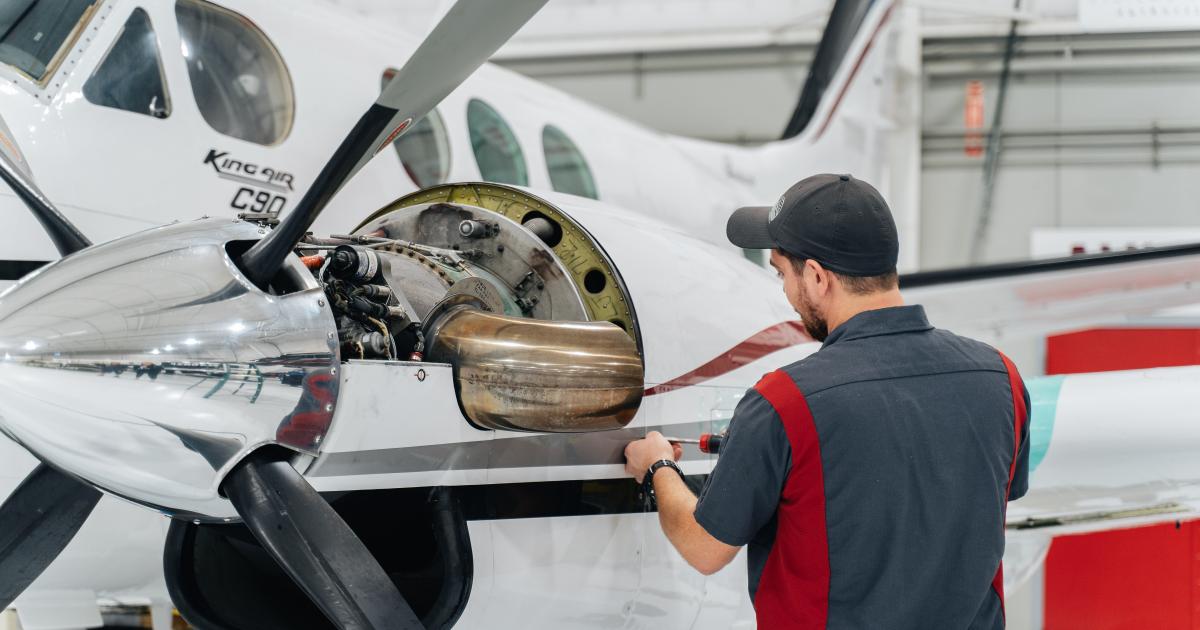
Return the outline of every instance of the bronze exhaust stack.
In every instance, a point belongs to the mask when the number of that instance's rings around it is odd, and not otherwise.
[[[641,401],[644,387],[643,362],[631,337],[619,327],[607,322],[558,322],[498,315],[464,304],[447,309],[428,327],[428,360],[453,364],[459,403],[469,420],[480,428],[540,432],[583,432],[619,429],[631,422]]]

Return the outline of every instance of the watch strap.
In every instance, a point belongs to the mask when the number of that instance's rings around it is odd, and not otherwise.
[[[676,462],[672,460],[664,458],[652,463],[648,470],[646,477],[647,483],[651,480],[656,472],[663,467],[668,467],[674,470],[679,475],[681,479],[684,478],[684,474]]]

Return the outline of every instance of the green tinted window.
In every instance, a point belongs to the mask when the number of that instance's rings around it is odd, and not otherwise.
[[[482,178],[486,181],[519,185],[528,185],[527,168],[522,151],[511,129],[494,109],[479,100],[471,100],[468,105],[467,117],[470,140]]]
[[[557,191],[595,199],[598,197],[593,176],[583,156],[574,143],[559,128],[548,125],[543,129],[542,138],[546,162],[553,189]]]
[[[80,29],[99,0],[0,0],[0,62],[14,67],[35,80],[42,81],[56,64],[73,40],[72,35]]]
[[[164,118],[169,115],[170,110],[156,37],[148,15],[142,8],[134,10],[117,39],[97,69],[84,85],[83,92],[88,101],[94,104]]]

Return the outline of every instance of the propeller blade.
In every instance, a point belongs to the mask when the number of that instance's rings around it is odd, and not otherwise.
[[[0,610],[6,608],[53,562],[72,539],[91,513],[102,495],[99,491],[44,464],[39,464],[0,507]]]
[[[56,208],[35,184],[26,164],[18,165],[16,159],[22,159],[6,128],[0,119],[0,176],[16,193],[19,198],[28,206],[45,230],[62,256],[66,256],[91,245],[90,241]]]
[[[545,4],[547,0],[458,0],[388,85],[377,101],[362,117],[344,140],[299,203],[274,231],[241,256],[240,267],[250,280],[261,287],[268,283],[335,193],[376,154],[405,132],[412,122],[424,116],[480,66]]]
[[[260,452],[251,455],[227,476],[222,488],[245,523],[263,547],[338,628],[350,630],[382,630],[423,629],[422,625],[393,583],[361,541],[333,509],[287,461],[273,459]]]

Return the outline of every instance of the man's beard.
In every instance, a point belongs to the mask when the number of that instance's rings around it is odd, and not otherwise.
[[[800,308],[797,311],[808,334],[815,340],[819,342],[824,342],[827,337],[829,332],[826,320],[813,303],[807,298],[807,294],[802,290],[799,293]]]

